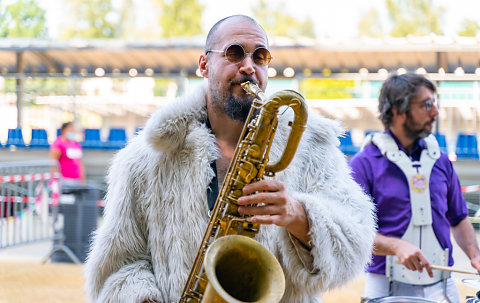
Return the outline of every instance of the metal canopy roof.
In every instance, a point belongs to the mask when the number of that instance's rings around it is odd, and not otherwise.
[[[148,67],[156,76],[165,75],[194,75],[197,68],[199,55],[203,52],[204,40],[196,37],[191,39],[181,38],[165,39],[148,42],[132,42],[117,40],[92,40],[52,41],[29,39],[0,39],[0,71],[4,74],[15,74],[22,70],[26,74],[39,74],[92,75],[97,68],[103,68],[107,75],[126,74],[134,67],[141,76]],[[412,70],[422,67],[428,72],[437,72],[441,66],[446,73],[451,73],[460,65],[466,73],[473,73],[480,64],[480,40],[475,38],[449,38],[433,36],[420,37],[371,39],[360,39],[344,42],[321,40],[275,38],[271,40],[271,48],[273,59],[270,65],[280,71],[287,67],[293,67],[298,73],[308,69],[310,73],[316,74],[328,69],[333,73],[343,72],[356,73],[362,67],[374,72],[381,68],[392,70],[402,67]]]

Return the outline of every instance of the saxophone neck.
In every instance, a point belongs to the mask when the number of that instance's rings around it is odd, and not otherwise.
[[[255,83],[246,82],[241,84],[242,87],[247,93],[255,95],[257,99],[261,101],[262,105],[262,109],[258,123],[260,125],[270,125],[270,129],[263,127],[257,129],[255,135],[258,140],[254,140],[256,143],[267,147],[267,153],[268,155],[274,135],[278,120],[277,115],[278,111],[281,106],[288,106],[295,112],[294,121],[290,122],[291,130],[283,153],[281,157],[277,162],[267,164],[264,171],[266,175],[271,176],[275,173],[286,168],[293,158],[304,130],[305,130],[308,116],[307,107],[303,96],[297,92],[292,90],[284,90],[277,92],[267,99],[261,89]]]

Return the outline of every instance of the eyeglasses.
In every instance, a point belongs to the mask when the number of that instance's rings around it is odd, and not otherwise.
[[[416,103],[417,104],[422,104],[425,110],[428,112],[432,109],[434,105],[437,106],[436,100],[434,99],[428,99],[424,101]]]
[[[230,62],[234,63],[238,63],[244,60],[247,54],[248,55],[252,56],[253,61],[256,65],[263,66],[268,65],[272,58],[269,50],[264,47],[259,47],[255,49],[252,53],[246,52],[242,45],[237,44],[233,44],[228,46],[225,50],[208,50],[204,53],[207,54],[210,52],[224,53],[225,58]]]

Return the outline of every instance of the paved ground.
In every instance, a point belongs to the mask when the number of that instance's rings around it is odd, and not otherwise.
[[[78,303],[82,303],[86,302],[86,297],[83,288],[84,280],[82,272],[84,265],[76,265],[64,263],[42,263],[43,258],[48,255],[52,247],[51,242],[44,241],[0,250],[0,303],[22,303],[26,302],[53,303],[61,303],[65,302]]]
[[[83,289],[84,279],[82,271],[84,265],[77,265],[61,263],[52,263],[42,264],[42,260],[50,251],[52,246],[50,242],[39,242],[31,244],[0,250],[0,303],[21,303],[25,302],[48,303],[59,303],[64,302],[81,303],[86,302],[86,296]],[[324,303],[359,303],[363,290],[364,282],[362,277],[357,277],[354,281],[341,288],[329,292],[324,295]],[[461,283],[462,278],[471,278],[473,276],[454,274],[454,278],[457,282],[461,296],[461,302],[464,302],[465,296],[474,294],[475,290]],[[456,266],[458,269],[471,270],[467,259],[459,249],[454,250],[457,262]]]

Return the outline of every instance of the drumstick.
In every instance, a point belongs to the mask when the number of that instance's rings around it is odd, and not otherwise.
[[[451,267],[441,266],[435,265],[431,265],[429,266],[433,269],[445,271],[460,273],[465,274],[479,275],[479,273],[477,272],[468,271],[458,270]]]
[[[453,267],[440,266],[436,265],[430,265],[431,268],[437,270],[452,272],[460,273],[462,274],[466,274],[479,275],[479,273],[477,272],[466,271],[454,269]],[[397,264],[401,264],[402,263],[398,260],[395,260],[396,265]]]

